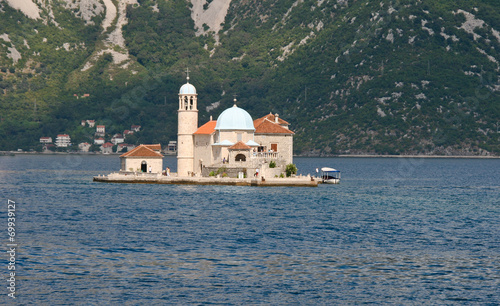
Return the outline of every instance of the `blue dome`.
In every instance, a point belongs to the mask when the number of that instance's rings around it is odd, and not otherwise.
[[[254,126],[253,121],[249,113],[235,105],[232,107],[227,109],[220,114],[217,120],[215,130],[255,130]]]
[[[196,94],[196,88],[191,84],[189,83],[185,83],[180,89],[179,94]]]

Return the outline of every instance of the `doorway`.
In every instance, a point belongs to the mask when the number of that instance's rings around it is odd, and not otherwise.
[[[146,161],[142,161],[141,166],[141,171],[143,172],[147,172],[147,163]]]
[[[245,162],[246,160],[246,156],[243,154],[237,154],[235,158],[235,161],[240,161]]]

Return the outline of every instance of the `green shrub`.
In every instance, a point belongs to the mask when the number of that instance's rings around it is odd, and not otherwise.
[[[219,168],[215,174],[218,175],[216,174],[221,174],[225,172],[226,171],[226,167],[222,167],[220,168]]]
[[[297,173],[297,169],[296,165],[292,164],[288,164],[286,167],[286,176],[289,177],[293,174],[296,174]]]
[[[275,161],[271,161],[269,164],[269,168],[275,168],[276,166],[276,162]]]

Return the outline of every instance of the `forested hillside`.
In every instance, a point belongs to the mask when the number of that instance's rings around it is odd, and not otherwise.
[[[39,148],[39,137],[68,133],[74,143],[92,140],[94,130],[79,125],[81,120],[92,119],[105,126],[109,134],[118,133],[134,124],[142,125],[142,131],[126,140],[132,143],[166,143],[177,138],[177,95],[179,87],[185,82],[185,70],[189,67],[191,80],[199,94],[200,124],[231,106],[235,95],[240,106],[256,118],[273,111],[289,122],[295,133],[295,153],[307,155],[358,154],[409,154],[500,155],[499,130],[500,118],[499,79],[500,21],[499,4],[493,0],[459,1],[341,1],[315,0],[230,1],[223,24],[217,28],[200,16],[226,0],[204,1],[201,13],[196,9],[200,1],[168,0],[114,1],[119,11],[108,27],[101,26],[110,19],[105,13],[112,3],[94,0],[93,11],[87,19],[81,17],[83,8],[51,0],[52,6],[41,7],[39,19],[31,18],[0,1],[0,150]],[[123,43],[113,40],[119,33],[123,38]]]

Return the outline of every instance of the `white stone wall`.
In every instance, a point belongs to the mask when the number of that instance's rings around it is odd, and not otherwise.
[[[212,163],[220,163],[222,160],[222,152],[221,147],[213,147],[212,151],[213,153],[213,159]]]
[[[282,167],[269,168],[269,165],[267,164],[263,164],[259,171],[260,176],[264,177],[265,178],[275,178],[276,176],[279,177],[280,175],[280,174],[284,173],[284,169],[282,169]]]
[[[187,176],[194,171],[194,140],[193,133],[197,130],[198,116],[198,111],[196,110],[187,111],[183,110],[178,110],[178,150],[177,157],[178,161],[177,166],[178,176]]]
[[[162,173],[163,169],[163,157],[126,157],[121,159],[121,171],[141,171],[141,166],[143,161],[146,161],[147,165],[147,171],[149,171],[149,166],[153,167],[152,168],[152,173]]]
[[[201,173],[201,165],[208,166],[214,163],[212,153],[212,144],[213,136],[204,134],[205,135],[194,135],[195,150],[194,151],[194,173]]]
[[[279,134],[255,134],[255,141],[265,147],[269,150],[271,149],[271,144],[277,144],[278,152],[282,158],[286,161],[286,165],[287,164],[293,163],[293,135]]]
[[[229,159],[229,152],[228,147],[220,147],[220,153],[219,160],[215,160],[215,163],[218,163],[222,162],[224,158],[227,160]]]
[[[239,140],[238,139],[238,134],[241,134],[241,141],[245,143],[249,141],[249,140],[253,140],[254,136],[253,131],[241,130],[233,130],[229,131],[221,130],[223,131],[219,131],[219,137],[218,141],[220,142],[226,140],[228,140],[236,144]]]
[[[247,166],[251,160],[251,155],[250,151],[246,150],[233,150],[229,151],[229,163],[230,165],[234,165]],[[238,154],[241,154],[245,156],[245,161],[236,161],[235,159]]]

